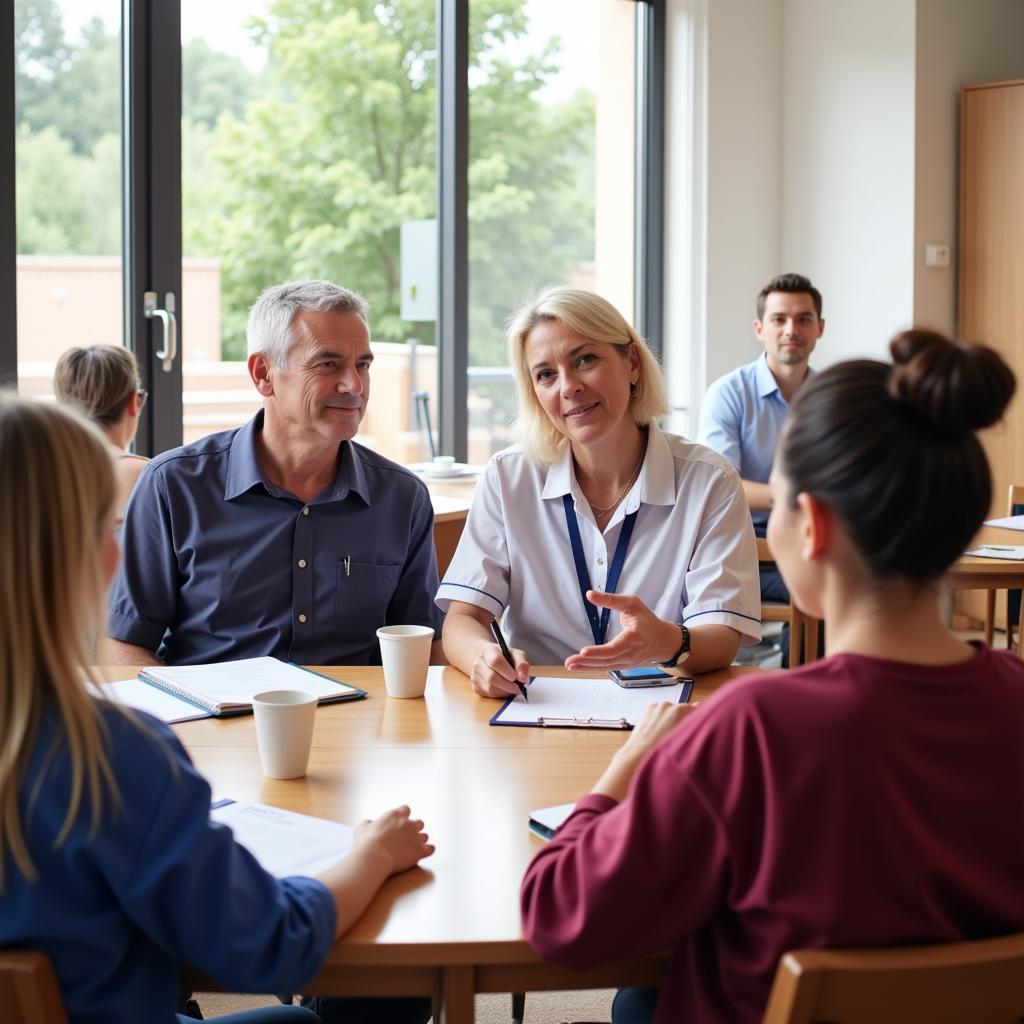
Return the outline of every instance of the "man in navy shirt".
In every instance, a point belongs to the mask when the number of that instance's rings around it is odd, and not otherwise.
[[[423,624],[440,630],[443,617],[432,600],[438,588],[431,500],[424,483],[398,465],[353,442],[369,397],[372,356],[363,297],[326,281],[296,281],[266,289],[251,310],[248,325],[248,371],[265,407],[247,424],[161,454],[146,467],[126,510],[122,539],[124,557],[110,593],[107,659],[121,664],[190,664],[268,655],[305,664],[379,664],[376,628],[388,624]],[[437,640],[433,660],[442,660]]]
[[[702,402],[697,439],[726,458],[739,472],[757,535],[764,538],[772,500],[768,484],[776,447],[794,395],[811,372],[809,359],[825,329],[821,294],[806,276],[785,273],[768,282],[757,297],[754,333],[766,350],[757,358],[713,382]],[[789,593],[777,569],[760,569],[762,599],[789,602]],[[784,665],[788,646],[788,626],[783,637]]]

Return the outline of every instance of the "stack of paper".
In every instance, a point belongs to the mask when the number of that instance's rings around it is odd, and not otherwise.
[[[211,806],[211,819],[230,827],[237,842],[249,849],[265,870],[279,878],[294,875],[314,877],[333,865],[352,848],[354,831],[350,826],[324,819],[303,815],[262,804],[253,804],[222,800]]]
[[[968,550],[964,554],[979,557],[1018,561],[1024,561],[1024,546],[1005,546],[984,544]]]

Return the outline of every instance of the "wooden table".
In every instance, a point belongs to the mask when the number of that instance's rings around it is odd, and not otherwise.
[[[996,591],[1001,590],[1024,589],[1024,562],[1016,560],[986,558],[964,555],[956,562],[947,575],[946,582],[953,591],[976,590]],[[1024,536],[1019,532],[996,527],[984,527],[972,542],[971,547],[983,544],[1017,546],[1024,543]],[[985,642],[991,644],[994,624],[994,592],[985,623]],[[1024,630],[1020,630],[1018,640],[1018,653],[1024,658]]]
[[[306,992],[339,995],[426,995],[435,998],[435,1021],[462,1024],[473,1020],[475,993],[612,987],[624,984],[656,984],[663,968],[661,957],[639,959],[578,973],[542,962],[521,938],[518,901],[520,879],[541,844],[527,829],[528,814],[532,809],[576,800],[590,788],[626,735],[619,731],[489,727],[488,722],[500,703],[475,697],[464,674],[452,668],[432,668],[424,700],[395,700],[385,696],[380,668],[320,669],[370,692],[368,700],[319,708],[308,775],[297,781],[266,780],[260,772],[251,717],[183,723],[174,728],[219,797],[258,801],[351,824],[406,802],[425,823],[438,852],[419,867],[389,880],[355,927],[335,946]],[[707,698],[721,683],[752,671],[737,668],[698,677],[693,699]]]

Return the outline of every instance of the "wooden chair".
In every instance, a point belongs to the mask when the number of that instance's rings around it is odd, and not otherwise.
[[[47,956],[41,952],[0,950],[0,1019],[37,1024],[68,1024],[55,974]]]
[[[818,635],[817,620],[812,620],[801,611],[793,602],[785,603],[769,601],[761,604],[761,620],[769,622],[785,622],[789,624],[789,665],[793,667],[814,660],[818,657]],[[756,538],[759,564],[774,567],[775,563],[764,538]]]
[[[986,611],[984,625],[984,642],[991,647],[993,639],[995,622],[995,608],[997,591],[989,589],[986,593]],[[1024,485],[1016,485],[1010,484],[1008,489],[1007,516],[1018,514],[1016,510],[1024,504]],[[1014,647],[1014,628],[1011,618],[1010,601],[1011,591],[1007,590],[1006,595],[1006,646],[1008,650]],[[1021,636],[1021,653],[1024,657],[1024,636]]]
[[[763,1024],[810,1024],[823,1021],[832,1024],[926,1024],[1018,1024],[1024,1020],[1024,933],[1002,938],[918,947],[853,951],[807,950],[786,953],[779,963]]]

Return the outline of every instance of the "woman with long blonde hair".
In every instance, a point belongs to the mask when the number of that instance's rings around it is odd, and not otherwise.
[[[385,879],[433,852],[419,823],[400,807],[357,827],[353,850],[319,878],[273,879],[225,829],[209,821],[210,789],[170,730],[146,714],[128,712],[89,692],[95,640],[103,631],[104,592],[118,561],[115,527],[116,484],[109,447],[95,428],[71,410],[0,394],[0,813],[0,947],[42,949],[52,961],[71,1024],[174,1020],[180,963],[187,962],[230,989],[301,991],[336,938],[356,920]],[[252,1012],[262,1021],[318,1021],[317,1016],[296,1006]]]
[[[570,669],[605,671],[659,663],[701,673],[730,665],[741,641],[755,642],[760,637],[760,605],[755,538],[737,472],[713,451],[661,430],[656,419],[669,411],[662,373],[646,342],[611,303],[590,291],[560,287],[543,292],[513,315],[506,335],[517,388],[517,446],[493,456],[479,485],[459,547],[440,587],[437,603],[448,612],[442,638],[447,659],[469,675],[478,694],[500,699],[515,694],[534,664],[564,663]],[[490,621],[505,615],[513,666],[489,633]]]

